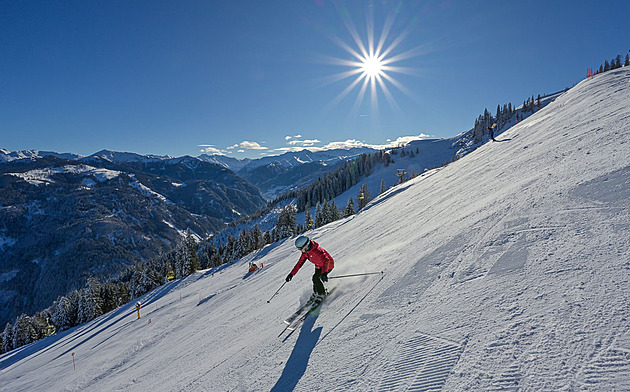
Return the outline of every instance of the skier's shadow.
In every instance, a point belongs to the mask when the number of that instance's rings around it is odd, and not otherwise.
[[[293,391],[299,381],[304,374],[307,368],[310,356],[320,337],[322,332],[322,326],[311,331],[318,316],[317,311],[307,317],[302,326],[294,348],[286,364],[281,376],[270,392],[280,392]]]

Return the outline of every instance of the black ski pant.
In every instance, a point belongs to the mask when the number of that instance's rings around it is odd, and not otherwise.
[[[320,269],[315,269],[315,272],[312,278],[313,282],[313,290],[316,294],[325,295],[326,293],[324,285],[322,281],[321,280],[322,270]]]

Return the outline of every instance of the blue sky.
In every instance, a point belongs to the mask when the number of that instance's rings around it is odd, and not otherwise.
[[[558,0],[534,1],[355,1],[335,2],[327,0],[141,1],[14,1],[0,0],[0,148],[11,150],[39,149],[88,155],[105,148],[136,153],[181,156],[215,151],[238,158],[277,154],[292,148],[323,148],[354,144],[383,145],[400,137],[423,135],[446,138],[470,129],[485,107],[495,112],[497,104],[521,104],[528,96],[556,92],[583,80],[587,67],[596,67],[619,54],[625,57],[629,50],[630,2],[605,0],[597,2]],[[360,60],[359,40],[368,50],[368,32],[373,31],[374,51],[381,45],[385,91],[378,82],[362,91],[363,80],[352,84],[361,74]],[[360,72],[342,79],[348,71]]]

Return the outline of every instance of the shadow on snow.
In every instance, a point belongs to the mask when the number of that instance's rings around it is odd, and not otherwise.
[[[318,341],[322,331],[322,326],[312,330],[319,313],[315,312],[308,316],[302,327],[294,348],[286,364],[281,376],[271,390],[271,392],[280,392],[293,391],[299,381],[306,371],[311,354]]]

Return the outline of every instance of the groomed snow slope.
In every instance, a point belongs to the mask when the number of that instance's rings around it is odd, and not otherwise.
[[[131,304],[92,322],[0,356],[0,390],[7,391],[302,391],[565,390],[622,391],[630,386],[630,69],[624,68],[582,82],[541,111],[501,135],[498,142],[486,144],[464,158],[438,170],[431,171],[378,197],[360,214],[309,233],[336,258],[335,275],[384,270],[384,275],[331,280],[336,289],[319,313],[308,318],[301,329],[283,333],[283,321],[309,293],[313,266],[309,264],[267,304],[299,256],[290,239],[250,256],[265,267],[244,279],[249,258],[219,271],[202,271],[182,281],[172,282],[143,297],[142,319],[138,320]],[[73,371],[72,352],[77,364]]]

